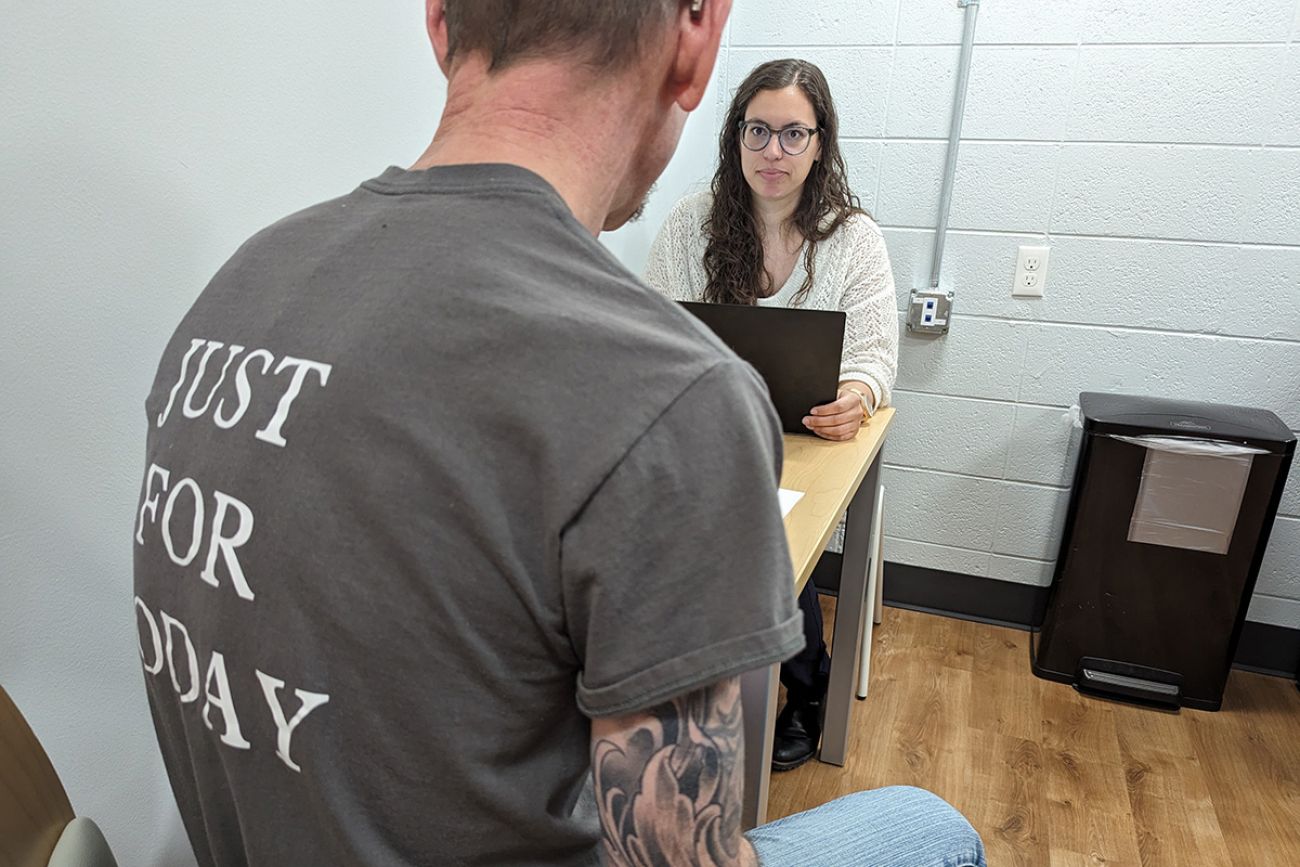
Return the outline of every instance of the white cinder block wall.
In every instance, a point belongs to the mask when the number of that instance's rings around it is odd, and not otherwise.
[[[1073,466],[1067,410],[1082,390],[1120,391],[1264,406],[1300,430],[1300,4],[1295,0],[1234,0],[1206,5],[1123,0],[984,0],[981,8],[943,282],[957,291],[953,331],[940,340],[903,337],[897,397],[898,422],[887,449],[889,560],[1036,586],[1050,583]],[[926,283],[962,24],[956,0],[831,0],[797,8],[782,0],[736,2],[718,92],[723,100],[757,62],[796,55],[820,64],[834,87],[856,193],[886,229],[903,311],[909,289]],[[1252,620],[1300,628],[1300,472],[1293,473],[1250,612]],[[1045,299],[1024,301],[1010,296],[1017,245],[1029,243],[1052,245]]]

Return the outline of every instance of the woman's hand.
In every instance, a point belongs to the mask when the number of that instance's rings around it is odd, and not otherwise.
[[[851,391],[841,389],[837,401],[813,408],[803,420],[804,425],[812,432],[818,436],[831,441],[846,441],[854,438],[862,426],[865,416],[862,400],[859,395]]]

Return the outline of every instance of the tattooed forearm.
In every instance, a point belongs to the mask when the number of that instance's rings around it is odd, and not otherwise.
[[[743,734],[739,679],[733,678],[680,697],[643,714],[595,720],[592,729],[593,777],[603,831],[606,863],[618,867],[723,867],[757,864],[757,859],[741,832]]]

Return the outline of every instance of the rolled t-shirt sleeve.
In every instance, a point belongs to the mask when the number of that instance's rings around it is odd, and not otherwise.
[[[582,667],[577,684],[577,706],[590,717],[636,712],[723,678],[788,658],[804,646],[802,622],[795,600],[792,570],[777,494],[781,456],[780,429],[761,382],[747,365],[731,359],[717,364],[692,383],[631,446],[562,535],[561,564],[567,625]]]

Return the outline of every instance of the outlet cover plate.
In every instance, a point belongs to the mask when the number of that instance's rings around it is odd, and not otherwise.
[[[949,330],[953,295],[951,291],[928,289],[919,290],[913,289],[911,293],[907,319],[907,328],[909,332],[923,334],[946,334]]]
[[[1050,246],[1019,246],[1017,262],[1012,291],[1013,297],[1043,297],[1050,255]]]

